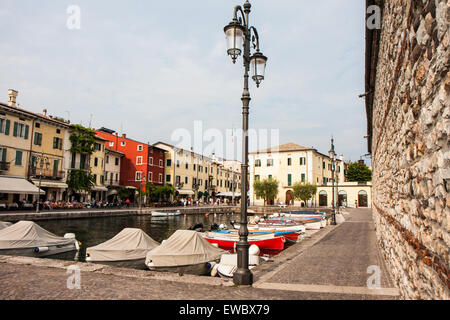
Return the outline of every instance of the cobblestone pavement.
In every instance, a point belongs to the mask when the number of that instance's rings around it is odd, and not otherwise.
[[[343,299],[347,300],[370,299],[396,299],[395,291],[390,288],[390,281],[383,264],[378,258],[376,244],[372,235],[370,210],[356,210],[346,216],[347,221],[339,226],[328,226],[300,242],[283,251],[280,255],[254,269],[254,287],[244,287],[234,286],[232,282],[219,278],[201,277],[153,272],[146,270],[130,270],[84,263],[76,263],[81,271],[80,289],[67,289],[67,280],[73,273],[67,273],[67,266],[75,264],[67,261],[0,256],[0,299],[5,300],[35,299],[54,300],[64,299],[99,300],[117,299],[122,300],[249,300],[300,300]],[[370,264],[380,265],[382,272],[382,287],[388,291],[374,292],[366,288],[367,268]]]

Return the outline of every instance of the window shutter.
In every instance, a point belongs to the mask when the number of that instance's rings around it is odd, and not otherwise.
[[[6,119],[5,130],[5,135],[9,135],[10,124],[10,120],[8,119]]]
[[[59,150],[62,150],[62,144],[63,140],[62,139],[58,139],[59,141]]]
[[[2,156],[1,160],[2,162],[6,162],[6,157],[7,149],[5,148],[0,149],[2,150]]]
[[[16,165],[20,165],[18,166],[22,165],[22,151],[16,150],[15,166]]]
[[[15,137],[17,137],[17,131],[18,123],[16,122],[14,122],[13,135]]]
[[[25,134],[24,139],[27,140],[28,138],[29,129],[29,125],[25,125]]]

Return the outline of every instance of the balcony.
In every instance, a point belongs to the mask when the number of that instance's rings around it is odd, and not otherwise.
[[[65,176],[65,172],[51,169],[41,169],[34,167],[29,167],[28,173],[30,177],[34,177],[37,178],[41,177],[45,179],[51,179],[60,180],[64,178]]]
[[[5,171],[9,170],[9,166],[10,166],[9,162],[0,161],[0,171]]]

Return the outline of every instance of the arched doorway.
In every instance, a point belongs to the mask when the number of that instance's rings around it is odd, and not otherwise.
[[[368,207],[368,196],[366,191],[362,190],[358,192],[358,206],[361,207]]]
[[[285,203],[286,205],[290,205],[292,200],[292,205],[293,203],[293,192],[290,190],[289,189],[286,193],[286,199]]]
[[[343,190],[340,190],[338,194],[338,205],[341,206],[346,206],[347,204],[347,192]]]
[[[328,205],[327,196],[327,192],[323,190],[319,192],[319,206],[326,206]]]

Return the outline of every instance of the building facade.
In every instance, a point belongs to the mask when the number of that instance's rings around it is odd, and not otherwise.
[[[279,146],[255,151],[249,153],[249,168],[250,176],[249,193],[251,205],[264,205],[264,200],[256,196],[253,189],[254,180],[275,179],[279,182],[278,194],[273,203],[280,203],[296,205],[301,204],[293,198],[293,185],[297,182],[303,182],[318,185],[326,185],[331,182],[332,174],[331,159],[313,148],[309,148],[293,143],[289,143]],[[345,181],[344,174],[344,165],[343,158],[342,155],[335,165],[339,182]],[[318,199],[314,199],[309,205],[318,205]]]
[[[124,157],[124,154],[120,152],[107,148],[105,148],[105,175],[104,184],[108,189],[107,194],[107,198],[108,202],[114,202],[117,200],[117,196],[118,190],[120,186],[120,170],[122,158]]]
[[[366,109],[368,124],[368,149],[372,156],[373,178],[373,215],[379,244],[395,283],[404,297],[410,299],[450,299],[450,186],[450,75],[449,70],[450,52],[449,47],[450,33],[450,6],[448,0],[428,0],[418,1],[396,0],[384,1],[367,0],[367,7],[377,5],[382,9],[381,29],[366,29]]]

